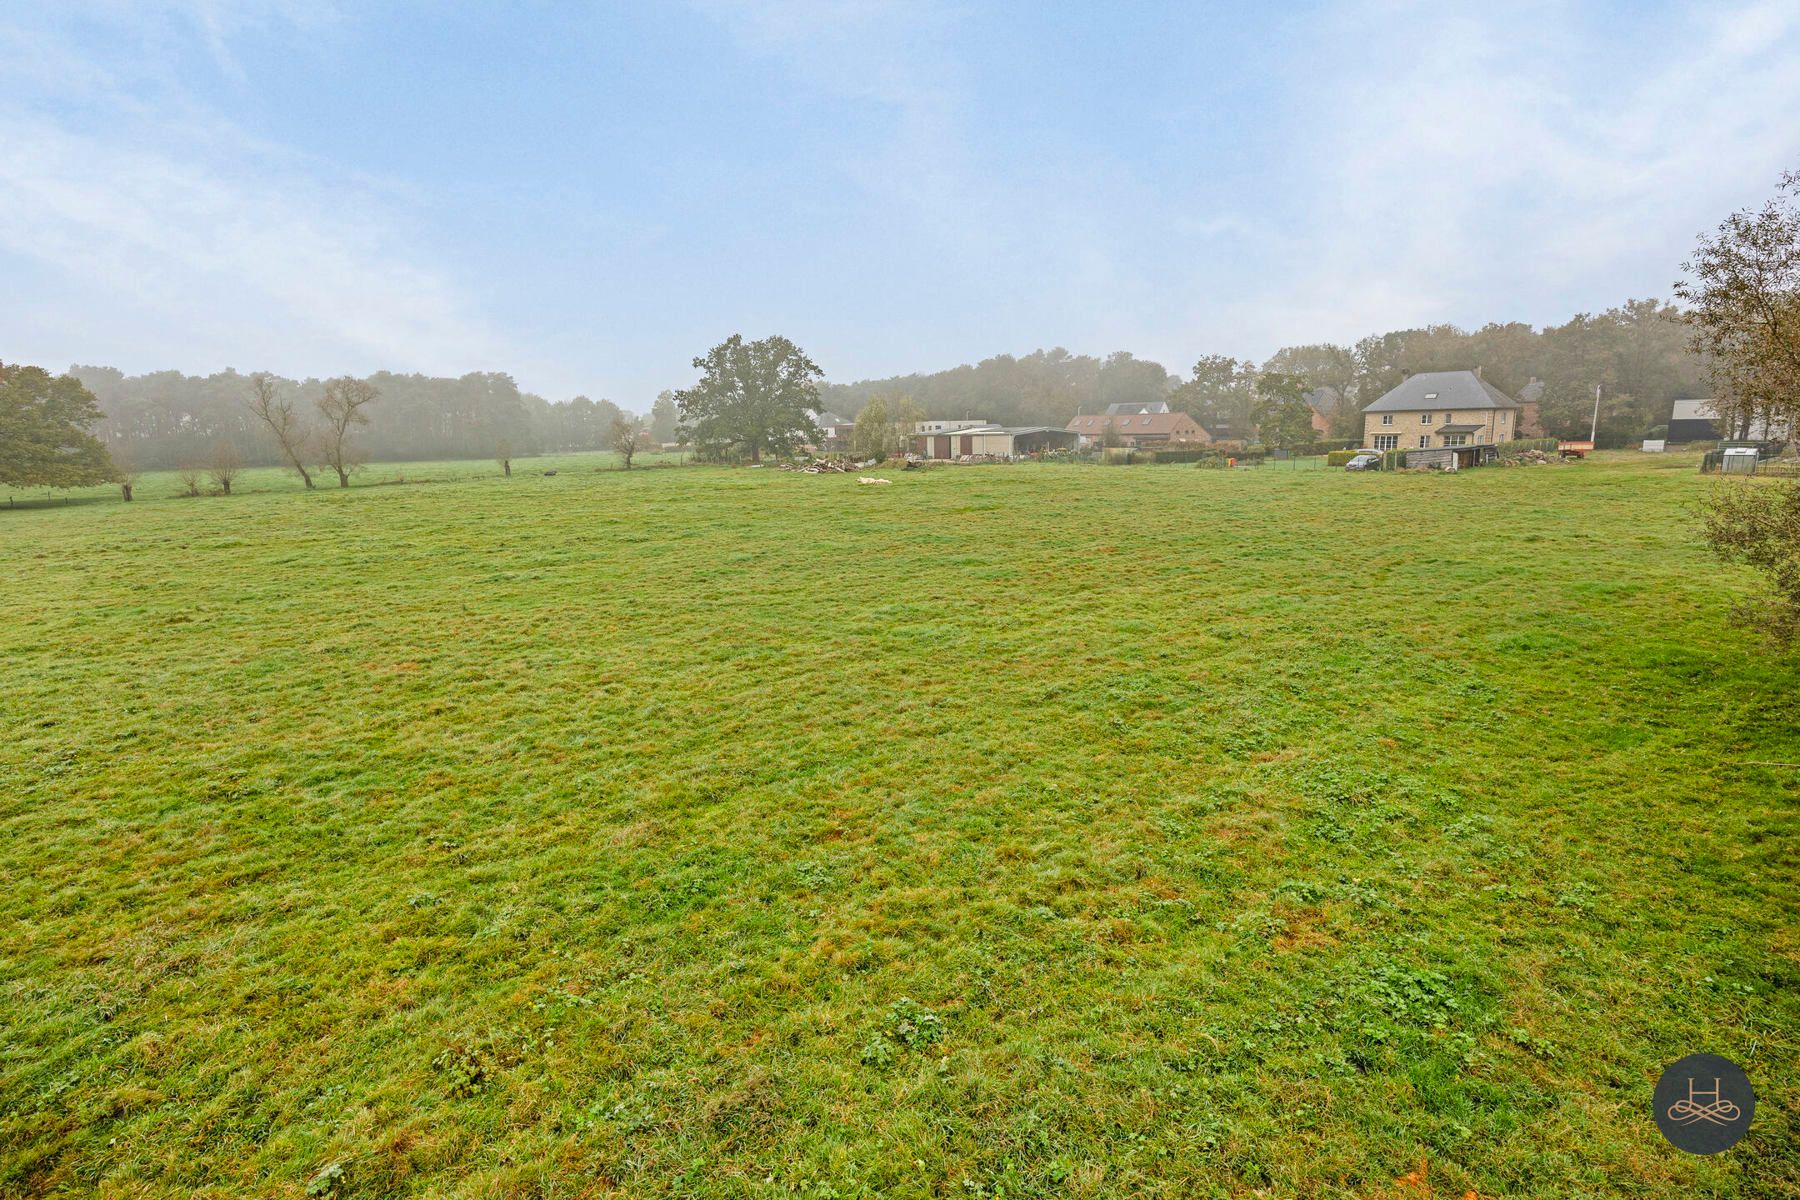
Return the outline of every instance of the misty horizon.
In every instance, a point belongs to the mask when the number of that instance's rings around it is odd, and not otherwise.
[[[289,377],[506,370],[535,395],[608,397],[633,410],[687,379],[687,361],[730,331],[793,336],[840,383],[936,370],[1039,347],[1120,348],[1180,371],[1201,352],[1265,358],[1286,344],[1350,341],[1374,330],[1521,319],[1539,328],[1637,296],[1668,296],[1678,265],[1717,215],[1757,201],[1796,155],[1800,14],[1787,4],[1576,6],[1549,3],[1478,15],[1337,2],[1290,14],[1197,12],[1173,5],[1104,13],[910,5],[710,2],[664,8],[436,14],[277,4],[70,5],[0,17],[8,83],[0,108],[0,261],[16,284],[0,358],[206,374],[251,363]]]

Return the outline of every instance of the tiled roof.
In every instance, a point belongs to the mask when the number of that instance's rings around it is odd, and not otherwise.
[[[1165,413],[1111,416],[1101,415],[1083,415],[1073,418],[1065,428],[1071,431],[1095,434],[1103,432],[1109,423],[1121,435],[1169,434],[1179,430],[1200,429],[1198,423],[1185,413]]]
[[[1364,412],[1386,412],[1443,411],[1520,408],[1518,402],[1480,378],[1472,370],[1416,373],[1368,406]]]

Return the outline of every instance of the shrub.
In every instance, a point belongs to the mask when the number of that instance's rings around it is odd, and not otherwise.
[[[1744,562],[1766,576],[1770,592],[1762,601],[1739,604],[1734,614],[1746,624],[1762,626],[1775,644],[1790,646],[1800,641],[1800,483],[1762,483],[1734,480],[1720,483],[1704,508],[1704,536],[1716,553],[1727,560]]]
[[[1326,457],[1328,467],[1341,467],[1348,463],[1355,455],[1355,451],[1348,449],[1328,451]]]

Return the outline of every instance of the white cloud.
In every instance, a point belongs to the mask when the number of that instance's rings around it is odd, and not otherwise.
[[[834,168],[861,196],[871,215],[871,240],[894,236],[910,256],[885,275],[895,309],[925,291],[943,311],[1010,292],[1013,303],[983,309],[981,323],[950,316],[953,328],[937,330],[938,339],[978,356],[1063,342],[1128,346],[1144,335],[1136,316],[1161,307],[1150,277],[1126,247],[1143,233],[1135,218],[1148,194],[1128,166],[1089,146],[1086,162],[1042,161],[1027,168],[984,136],[988,118],[971,75],[995,48],[982,42],[964,6],[917,0],[693,0],[695,7],[718,20],[748,52],[777,59],[796,83],[885,118],[879,133],[840,151]],[[931,369],[948,363],[920,361],[916,336],[902,336],[914,313],[870,310],[850,333],[865,371]],[[867,253],[877,258],[891,247],[872,243]]]
[[[1199,188],[1212,169],[1198,154],[1185,188],[1155,164],[1132,160],[1143,148],[1070,143],[1062,176],[994,171],[975,132],[983,115],[963,74],[992,48],[967,35],[953,9],[852,0],[716,0],[704,4],[752,49],[780,57],[797,83],[892,112],[885,134],[844,165],[875,206],[910,212],[920,244],[946,252],[943,268],[1013,281],[1016,301],[944,336],[979,341],[978,354],[1061,341],[1090,351],[1128,346],[1178,368],[1205,351],[1265,354],[1280,346],[1437,322],[1523,319],[1544,323],[1641,295],[1666,295],[1693,236],[1732,208],[1761,198],[1800,149],[1800,10],[1789,0],[1694,5],[1667,15],[1622,14],[1602,29],[1591,7],[1563,0],[1501,6],[1354,0],[1288,23],[1260,61],[1268,105],[1230,118],[1255,123],[1256,161],[1218,164],[1236,186]],[[1173,141],[1154,152],[1176,160],[1195,153],[1189,134],[1173,126]]]
[[[1321,40],[1359,70],[1310,83],[1298,158],[1313,166],[1317,201],[1309,221],[1289,237],[1289,253],[1232,319],[1239,336],[1263,343],[1338,337],[1445,320],[1563,320],[1578,307],[1603,307],[1636,295],[1666,295],[1694,235],[1728,211],[1765,194],[1800,148],[1800,73],[1791,70],[1800,36],[1800,10],[1785,2],[1701,7],[1657,35],[1627,71],[1601,59],[1577,27],[1579,8],[1550,2],[1507,11],[1379,3],[1348,8]]]
[[[389,250],[387,228],[379,217],[358,217],[371,202],[353,193],[330,195],[294,177],[229,176],[199,164],[70,132],[47,121],[13,116],[0,127],[0,249],[53,265],[112,301],[141,309],[141,318],[164,330],[175,346],[203,329],[217,347],[199,357],[215,361],[219,350],[268,362],[291,357],[295,342],[319,349],[335,344],[349,364],[428,365],[464,361],[481,352],[488,338],[465,316],[459,296],[444,278]]]
[[[378,183],[255,140],[183,93],[144,97],[141,74],[126,82],[73,49],[55,30],[15,25],[0,29],[0,45],[13,50],[7,101],[0,109],[0,261],[12,259],[14,278],[35,278],[60,307],[61,329],[47,329],[41,312],[13,313],[7,324],[35,329],[45,349],[85,361],[116,361],[117,346],[158,347],[162,361],[118,364],[137,369],[173,365],[195,370],[229,364],[303,371],[415,369],[445,372],[494,365],[495,340],[450,278],[404,238],[404,212]],[[133,8],[117,16],[136,33],[202,37],[214,59],[230,67],[228,38],[249,23],[288,20],[298,5],[195,2]],[[52,78],[78,82],[78,96],[47,96],[40,85]],[[36,298],[20,287],[2,303],[35,306]],[[88,5],[89,16],[110,18],[113,5]]]
[[[1566,0],[1497,6],[1354,0],[1299,21],[1258,20],[1263,43],[1229,47],[1250,67],[1216,92],[1206,56],[1181,54],[1156,69],[1199,100],[1177,113],[1144,112],[1117,137],[1055,129],[1055,108],[1073,89],[1008,96],[1006,80],[1030,71],[1030,39],[1005,45],[1007,15],[926,0],[692,0],[731,34],[741,55],[780,66],[814,158],[795,182],[823,212],[838,204],[866,219],[867,234],[783,232],[797,267],[707,302],[750,327],[777,318],[841,377],[913,369],[1058,343],[1086,352],[1126,348],[1179,368],[1203,352],[1252,353],[1435,321],[1556,320],[1635,295],[1665,294],[1695,234],[1734,208],[1758,201],[1800,154],[1800,10],[1789,0],[1701,4],[1659,16],[1625,13],[1602,31],[1591,8]],[[231,78],[241,38],[305,27],[307,44],[355,34],[354,17],[295,0],[74,0],[0,18],[0,268],[41,285],[0,298],[0,330],[73,357],[141,367],[269,366],[290,371],[504,367],[554,376],[571,391],[600,372],[649,382],[671,369],[656,332],[621,323],[601,364],[594,340],[535,341],[527,321],[502,341],[440,255],[408,236],[424,204],[396,185],[258,141],[192,94],[178,75],[197,59]],[[608,285],[625,292],[689,270],[673,229],[666,263],[647,251]],[[579,188],[538,210],[560,222],[601,222],[609,213]],[[108,58],[82,43],[83,22],[123,31],[123,48]],[[484,279],[504,296],[543,262]],[[585,296],[562,294],[577,315]]]

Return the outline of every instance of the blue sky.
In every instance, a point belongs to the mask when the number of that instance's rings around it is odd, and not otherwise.
[[[227,366],[319,375],[387,368],[445,374],[496,368],[554,400],[585,392],[642,410],[658,390],[690,381],[689,359],[730,332],[788,334],[842,381],[1060,345],[1092,354],[1125,348],[1179,370],[1205,352],[1262,357],[1279,346],[1434,322],[1558,321],[1635,296],[1665,296],[1696,233],[1771,192],[1782,169],[1800,165],[1800,2],[1578,3],[1001,4],[825,0],[604,4],[304,4],[270,0],[0,0],[0,360],[207,372]]]

